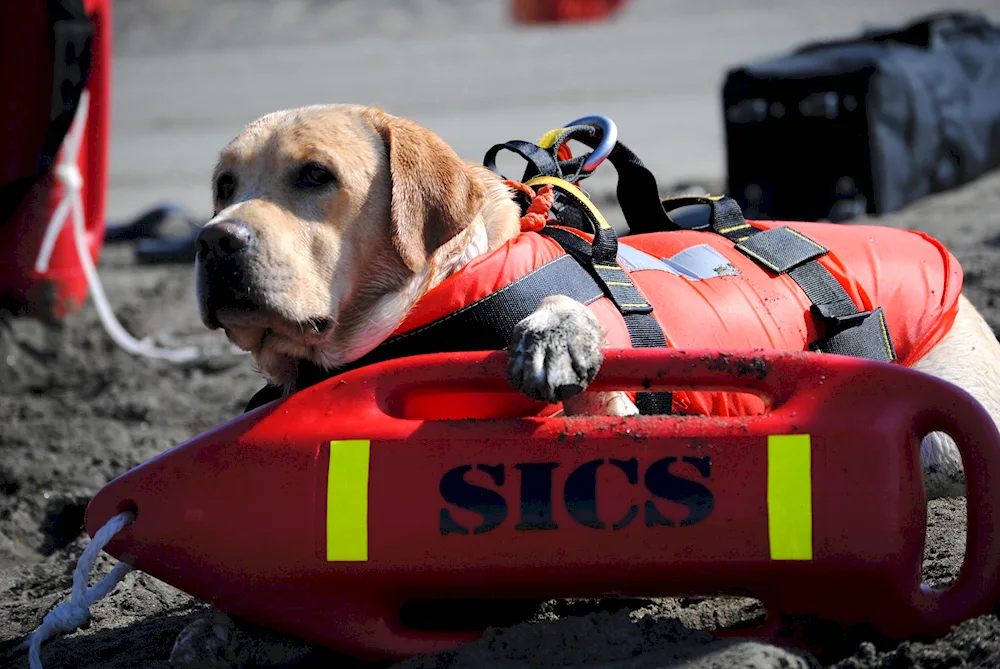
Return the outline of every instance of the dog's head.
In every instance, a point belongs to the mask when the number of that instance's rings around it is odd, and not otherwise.
[[[469,247],[484,247],[485,219],[501,210],[505,219],[516,221],[518,211],[498,180],[461,160],[438,136],[406,119],[394,117],[373,108],[349,105],[328,105],[278,112],[257,119],[223,150],[213,176],[215,214],[198,237],[196,265],[197,296],[202,319],[209,328],[222,328],[233,343],[253,354],[261,370],[275,383],[289,384],[302,358],[330,368],[358,359],[389,336],[421,293],[449,272]]]

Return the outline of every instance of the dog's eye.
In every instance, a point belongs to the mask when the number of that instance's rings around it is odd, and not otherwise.
[[[299,188],[312,188],[324,186],[335,181],[335,177],[331,171],[321,165],[314,163],[308,163],[300,169],[295,179],[295,186]]]
[[[229,200],[235,192],[236,186],[236,179],[232,174],[226,173],[219,176],[216,183],[216,199],[221,202]]]

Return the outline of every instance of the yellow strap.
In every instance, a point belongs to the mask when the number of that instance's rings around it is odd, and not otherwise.
[[[545,133],[536,143],[540,148],[547,149],[552,147],[562,132],[566,131],[566,128],[555,128]]]
[[[331,441],[330,448],[326,515],[326,553],[328,561],[363,562],[368,560],[368,509],[370,440]]]
[[[608,230],[612,228],[597,208],[581,190],[573,184],[560,178],[548,176],[539,176],[526,181],[525,185],[532,187],[539,185],[550,184],[566,192],[575,198],[587,208],[601,229]]]
[[[811,465],[811,437],[805,433],[784,435],[772,435],[768,437],[767,501],[768,510],[770,555],[773,560],[813,560]]]
[[[726,197],[725,195],[680,195],[671,197],[661,198],[661,204],[666,204],[675,202],[681,200],[691,200],[694,204],[703,203],[702,200],[707,200],[715,202],[720,201]]]

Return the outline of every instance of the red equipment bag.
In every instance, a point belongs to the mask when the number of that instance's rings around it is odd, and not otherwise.
[[[622,8],[626,0],[511,0],[511,11],[514,22],[521,24],[581,22],[603,20]]]
[[[41,320],[58,321],[78,310],[87,296],[87,283],[74,238],[74,220],[80,216],[85,232],[82,242],[94,264],[103,245],[109,133],[110,87],[112,45],[111,0],[50,0],[8,3],[0,29],[0,62],[4,63],[5,95],[0,101],[0,179],[0,295]]]
[[[866,622],[890,637],[942,633],[967,618],[990,611],[1000,596],[1000,509],[988,482],[1000,480],[1000,436],[991,418],[972,397],[949,383],[902,366],[824,354],[611,349],[591,390],[684,388],[758,393],[770,403],[765,415],[740,418],[689,416],[487,418],[496,402],[515,393],[506,380],[503,352],[438,354],[399,359],[351,371],[254,410],[160,455],[107,484],[88,505],[86,524],[91,536],[117,513],[132,509],[138,516],[105,549],[113,556],[239,617],[363,658],[400,657],[441,651],[476,638],[478,633],[421,629],[400,614],[405,605],[444,599],[740,594],[759,598],[769,611],[765,625],[733,633],[806,645],[780,628],[788,616],[807,615],[849,626]],[[953,587],[931,591],[920,579],[927,513],[920,459],[920,437],[932,431],[947,431],[959,444],[968,480],[967,558]]]

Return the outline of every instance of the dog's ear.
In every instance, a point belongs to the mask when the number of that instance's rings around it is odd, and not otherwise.
[[[439,136],[407,119],[392,116],[371,107],[366,114],[386,146],[391,177],[391,232],[393,244],[406,265],[414,272],[422,270],[434,252],[468,226],[484,204],[485,194],[483,186],[475,179],[471,170]]]

